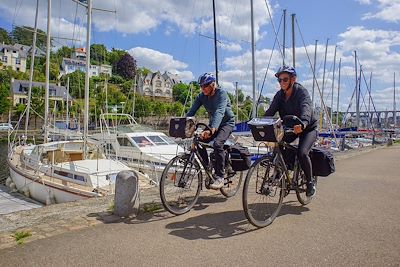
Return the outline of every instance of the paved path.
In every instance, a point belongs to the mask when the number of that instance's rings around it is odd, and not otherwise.
[[[42,207],[43,205],[23,196],[23,195],[16,193],[11,193],[9,188],[5,186],[1,185],[0,186],[0,215],[3,214],[7,214],[18,211],[23,210],[28,210],[30,209]]]
[[[241,194],[228,200],[218,196],[203,197],[201,204],[187,214],[180,216],[172,216],[165,212],[153,213],[142,213],[138,218],[126,220],[106,219],[100,216],[102,223],[81,229],[26,243],[26,244],[0,250],[0,266],[165,266],[337,266],[400,266],[400,177],[398,169],[400,165],[400,145],[376,150],[344,160],[336,161],[337,172],[328,178],[319,180],[317,196],[309,206],[301,207],[293,194],[288,196],[279,216],[271,226],[261,229],[256,229],[247,222],[243,213],[241,203]]]

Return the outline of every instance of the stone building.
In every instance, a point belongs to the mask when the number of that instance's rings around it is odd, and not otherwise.
[[[145,76],[139,77],[138,82],[137,92],[141,95],[156,98],[163,99],[167,101],[172,101],[173,93],[172,89],[174,85],[181,82],[176,74],[168,73],[170,72],[165,72],[162,74],[158,71],[154,73],[150,72]]]

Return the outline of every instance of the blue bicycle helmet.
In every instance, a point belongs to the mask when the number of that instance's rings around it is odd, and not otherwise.
[[[275,77],[279,77],[280,74],[284,72],[285,72],[291,75],[296,76],[297,76],[296,71],[293,67],[284,65],[285,66],[280,67],[277,72],[276,71]]]
[[[200,75],[198,79],[198,82],[201,87],[211,84],[211,83],[216,81],[216,80],[212,73],[205,73],[201,75]]]

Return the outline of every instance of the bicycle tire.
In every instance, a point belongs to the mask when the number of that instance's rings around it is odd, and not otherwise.
[[[173,158],[166,166],[162,174],[160,181],[160,189],[159,187],[161,201],[165,209],[171,213],[176,215],[180,215],[190,211],[197,201],[200,193],[202,180],[202,173],[199,165],[195,160],[191,161],[189,159],[189,155],[185,154],[183,155],[179,155]],[[178,183],[184,177],[186,178],[186,183],[179,185]],[[188,178],[184,176],[190,175]]]
[[[312,199],[312,197],[310,197],[306,196],[306,187],[307,181],[304,173],[302,169],[300,168],[297,175],[295,187],[296,189],[296,195],[298,200],[302,205],[306,205],[310,203]],[[315,188],[317,185],[317,176],[315,176],[313,177]]]
[[[259,228],[265,227],[271,224],[275,219],[279,213],[280,209],[281,209],[284,196],[285,184],[285,178],[280,168],[275,166],[273,159],[270,155],[264,155],[264,156],[256,160],[248,171],[244,184],[243,191],[243,208],[247,218],[251,224]],[[273,199],[273,197],[276,203],[269,202],[268,200]],[[280,173],[280,176],[275,174]]]
[[[228,183],[223,186],[220,190],[221,194],[228,198],[231,197],[235,196],[236,194],[239,190],[243,177],[243,172],[241,171],[239,172],[238,172],[232,177],[228,179]]]

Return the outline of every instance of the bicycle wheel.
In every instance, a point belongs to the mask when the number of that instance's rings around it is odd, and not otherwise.
[[[274,165],[273,158],[269,155],[265,155],[255,161],[247,173],[243,190],[243,206],[245,214],[250,223],[259,228],[267,226],[272,223],[278,214],[281,208],[284,195],[285,182],[285,178],[280,168]]]
[[[194,206],[200,194],[202,177],[201,171],[200,167],[196,161],[189,161],[189,155],[185,154],[186,155],[179,155],[175,157],[168,163],[163,172],[160,181],[160,197],[165,209],[172,213],[172,214],[179,215],[186,213]]]
[[[307,181],[304,173],[302,169],[300,168],[298,169],[296,180],[296,195],[298,200],[302,205],[306,205],[310,203],[312,198],[306,196],[306,189]],[[317,176],[314,176],[313,178],[315,186],[317,186]]]
[[[241,172],[237,172],[233,177],[227,178],[225,179],[225,183],[224,187],[221,188],[220,191],[225,197],[231,197],[235,195],[238,191],[240,187],[243,176],[243,172],[239,171]]]

